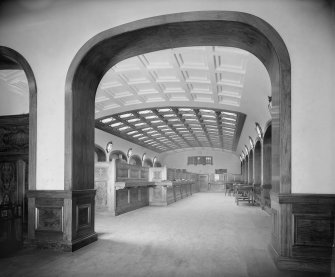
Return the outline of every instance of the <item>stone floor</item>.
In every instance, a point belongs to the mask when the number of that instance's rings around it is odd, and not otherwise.
[[[99,235],[99,241],[71,253],[62,253],[57,251],[26,249],[19,252],[13,257],[0,259],[0,276],[128,276],[166,276],[170,277],[177,276],[222,276],[226,277],[233,276],[277,277],[286,276],[293,277],[318,276],[322,275],[279,271],[275,266],[270,256],[268,249],[270,237],[270,216],[259,208],[243,204],[236,206],[232,196],[226,196],[222,193],[199,193],[166,207],[147,207],[115,217],[111,216],[106,212],[98,212],[96,216],[96,230]]]

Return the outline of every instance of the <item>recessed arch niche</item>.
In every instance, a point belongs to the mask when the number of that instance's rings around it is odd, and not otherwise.
[[[253,184],[253,180],[254,176],[253,177],[254,163],[254,153],[253,149],[251,149],[248,156],[249,161],[248,162],[248,182],[249,184]]]
[[[248,170],[248,165],[249,167],[248,162],[249,157],[247,154],[245,157],[245,168],[244,183],[246,183],[247,185],[248,181],[248,178],[249,174],[248,176],[249,171]]]
[[[254,151],[254,184],[257,185],[261,185],[261,141],[258,139],[255,144]]]
[[[14,50],[8,47],[0,46],[0,69],[22,69],[26,76],[28,82],[29,94],[29,166],[29,178],[28,182],[30,191],[36,189],[36,155],[37,145],[36,141],[37,137],[37,89],[36,80],[33,72],[28,62],[21,54]],[[94,170],[94,168],[91,169]]]
[[[147,158],[146,158],[143,163],[143,166],[146,167],[153,167],[153,163],[151,159]]]
[[[142,162],[141,158],[137,155],[133,155],[129,158],[129,162],[128,163],[132,165],[142,166]]]
[[[264,137],[263,142],[263,186],[264,200],[264,204],[265,206],[271,208],[270,192],[272,189],[272,171],[273,167],[272,162],[272,125],[270,122],[265,129]]]
[[[115,150],[111,152],[109,156],[109,161],[112,161],[114,158],[115,160],[119,159],[125,162],[127,162],[127,157],[125,153],[119,150]]]

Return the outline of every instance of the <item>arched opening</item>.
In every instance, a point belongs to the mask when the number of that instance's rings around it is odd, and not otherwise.
[[[72,62],[66,78],[65,139],[65,190],[92,190],[93,178],[94,128],[95,124],[94,115],[95,108],[94,103],[96,90],[102,77],[112,66],[123,60],[137,55],[169,48],[214,45],[241,48],[253,54],[263,63],[269,74],[272,88],[272,154],[271,158],[272,166],[272,188],[275,193],[291,193],[291,68],[289,55],[286,46],[279,34],[268,23],[253,15],[239,12],[211,11],[200,11],[160,16],[141,20],[117,27],[103,32],[90,39],[79,51]],[[248,161],[246,161],[246,170],[248,167]],[[86,140],[80,140],[83,136]]]
[[[261,185],[261,144],[260,140],[258,140],[255,145],[254,154],[254,184],[258,186]]]
[[[5,250],[0,253],[5,255],[9,253],[8,251],[13,251],[22,245],[22,231],[27,233],[28,213],[28,203],[27,194],[28,190],[36,189],[36,139],[37,129],[36,125],[37,105],[37,91],[35,78],[30,66],[24,57],[14,50],[8,47],[0,46],[0,126],[0,196],[1,214],[8,214],[6,221],[0,227],[4,229],[3,238],[0,243],[0,248]]]
[[[261,142],[259,138],[256,142],[254,149],[254,187],[255,201],[259,204],[261,204],[261,173],[262,175],[261,168]]]
[[[147,158],[146,158],[143,163],[143,166],[146,167],[153,167],[153,163],[151,159]]]
[[[251,149],[248,156],[249,157],[248,166],[248,184],[252,185],[253,183],[254,178],[253,174],[254,166],[254,158],[253,149]]]
[[[115,160],[119,159],[124,162],[127,162],[127,157],[125,153],[119,150],[115,150],[111,152],[109,156],[109,161],[112,161],[114,158]]]
[[[248,184],[249,176],[249,157],[247,154],[245,157],[245,170],[244,183],[247,184]]]
[[[106,157],[105,150],[101,147],[99,145],[95,145],[95,162],[104,162],[106,161]]]
[[[269,209],[271,206],[270,192],[272,188],[272,134],[272,126],[270,123],[265,130],[265,132],[263,142],[263,186],[262,186],[264,207]]]
[[[117,62],[132,56],[168,48],[189,46],[218,45],[241,48],[252,53],[261,60],[267,69],[272,83],[272,108],[276,111],[274,136],[275,146],[273,158],[273,186],[276,192],[291,192],[290,164],[291,154],[291,135],[290,128],[291,124],[290,103],[290,59],[284,43],[276,31],[268,24],[259,18],[252,15],[238,12],[208,12],[204,11],[160,16],[131,23],[108,30],[99,34],[87,42],[80,50],[71,64],[66,81],[66,126],[66,131],[65,183],[68,188],[76,189],[77,183],[88,188],[92,182],[91,177],[79,173],[83,171],[90,172],[93,160],[94,99],[97,87],[104,73]],[[84,143],[70,143],[73,139],[82,135],[88,138]],[[84,124],[73,124],[73,119],[76,114],[81,117]],[[84,153],[78,156],[73,153],[84,151]]]
[[[142,162],[140,157],[137,155],[132,155],[129,159],[129,164],[133,165],[142,166]]]

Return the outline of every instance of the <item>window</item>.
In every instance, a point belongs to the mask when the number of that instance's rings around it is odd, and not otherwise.
[[[190,165],[213,165],[213,157],[211,156],[191,156],[187,158],[189,159],[188,160],[187,164]]]

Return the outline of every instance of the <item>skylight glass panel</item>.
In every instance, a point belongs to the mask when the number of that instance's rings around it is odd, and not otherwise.
[[[157,123],[161,123],[163,121],[161,120],[155,120],[151,121],[151,123],[156,124]]]
[[[215,111],[206,109],[200,109],[200,112],[203,113],[215,113]]]
[[[157,118],[159,117],[155,115],[152,115],[144,117],[147,119],[152,119]]]
[[[221,112],[221,114],[235,117],[238,116],[234,113],[228,112]]]
[[[234,123],[228,122],[224,122],[221,124],[224,124],[233,126],[237,125]]]
[[[192,109],[188,108],[179,108],[179,111],[183,112],[190,111],[194,111]]]
[[[205,122],[215,123],[216,121],[217,120],[204,119],[204,123]]]
[[[137,123],[133,125],[137,127],[138,126],[146,125],[146,123],[140,122],[142,123]]]
[[[144,141],[146,143],[153,142],[153,140],[151,139]]]
[[[235,123],[236,119],[235,118],[221,117],[222,121],[225,120],[234,121]]]
[[[140,111],[137,113],[142,114],[148,114],[153,112],[150,110],[142,110],[144,111]]]
[[[111,124],[108,126],[112,127],[116,127],[121,125],[124,123],[118,122]]]
[[[176,117],[176,115],[174,114],[164,114],[163,116],[167,118],[174,117]]]
[[[149,138],[146,136],[144,136],[137,139],[141,140]]]
[[[146,127],[148,128],[143,128],[142,131],[148,131],[154,129],[151,127]]]
[[[131,128],[129,126],[125,126],[120,128],[117,130],[121,131]]]
[[[159,128],[165,128],[167,126],[165,125],[160,125],[155,127]]]
[[[140,121],[140,119],[138,118],[133,118],[135,119],[132,119],[126,120],[130,123]]]
[[[216,116],[215,115],[211,115],[203,114],[202,117],[209,118],[216,118]]]
[[[106,124],[115,120],[115,118],[111,117],[107,118],[101,120],[102,123]]]
[[[118,117],[123,118],[127,118],[133,116],[133,114],[132,113],[128,113],[126,114],[122,114]]]
[[[136,138],[142,136],[144,135],[142,134],[136,134],[132,136]]]
[[[157,110],[159,111],[157,112],[168,112],[173,111],[169,108],[162,108]]]
[[[127,133],[127,135],[131,135],[139,132],[135,130],[133,131],[131,131]]]

